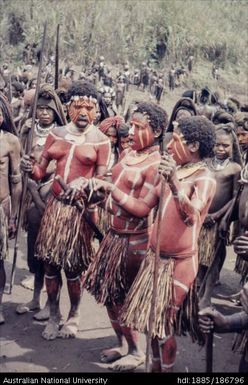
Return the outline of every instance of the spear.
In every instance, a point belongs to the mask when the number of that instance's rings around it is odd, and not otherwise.
[[[165,187],[165,181],[163,176],[161,183],[161,188],[160,197],[157,216],[158,216],[157,229],[157,241],[155,253],[154,269],[153,274],[153,289],[151,302],[151,306],[149,318],[147,338],[146,351],[146,372],[150,372],[150,353],[151,347],[152,333],[155,317],[155,313],[156,301],[158,285],[158,272],[159,268],[160,250],[160,240],[162,213],[163,204]]]
[[[155,319],[156,303],[157,292],[158,286],[158,273],[159,269],[160,251],[160,237],[161,231],[162,213],[164,197],[165,189],[165,179],[162,175],[161,186],[160,196],[157,215],[157,241],[155,253],[154,269],[153,274],[153,288],[149,318],[148,323],[148,331],[146,341],[146,362],[145,364],[146,368],[146,372],[150,373],[150,356],[152,336],[152,332]],[[165,154],[164,142],[163,140],[162,147],[162,154]]]
[[[8,94],[9,98],[9,103],[11,103],[12,99],[12,84],[11,77],[9,74],[9,81],[8,86],[9,90]]]
[[[58,23],[57,28],[56,42],[56,46],[55,51],[56,49],[55,56],[55,91],[58,87],[59,73],[59,32],[60,26]]]
[[[32,114],[32,118],[31,127],[27,139],[26,154],[29,155],[31,154],[33,140],[33,136],[35,124],[37,104],[41,80],[43,59],[45,42],[47,25],[47,22],[45,22],[44,27],[40,60],[37,78],[37,82],[35,94]],[[24,202],[26,194],[28,182],[28,174],[25,173],[23,179],[23,186],[20,204],[18,212],[17,229],[14,244],[14,250],[12,266],[10,277],[9,290],[6,294],[11,294],[15,275],[15,270],[16,266],[17,256],[19,245],[18,241],[21,228],[21,223],[22,219]]]

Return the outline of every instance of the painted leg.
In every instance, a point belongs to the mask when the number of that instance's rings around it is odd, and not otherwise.
[[[65,323],[59,332],[59,337],[64,338],[75,338],[79,327],[80,316],[80,312],[79,309],[82,293],[81,277],[79,276],[78,276],[74,278],[67,278],[67,283],[68,291],[70,299],[71,306],[67,321]]]
[[[169,336],[163,339],[159,339],[160,358],[161,362],[161,371],[164,372],[173,372],[173,370],[176,358],[177,347],[176,340],[174,336]]]
[[[118,341],[118,345],[112,348],[103,350],[101,353],[101,362],[108,363],[114,362],[115,361],[119,359],[127,353],[127,344],[123,334],[122,329],[119,323],[118,318],[118,311],[116,308],[112,307],[107,307],[107,310],[108,314],[112,327],[115,332]]]
[[[61,283],[61,278],[60,274],[56,274],[58,275],[49,276],[51,275],[45,275],[46,288],[49,302],[50,312],[50,317],[46,326],[42,334],[43,338],[48,340],[52,340],[58,338],[60,317],[59,306],[60,293],[62,284]]]
[[[5,323],[5,321],[3,313],[3,307],[2,302],[4,289],[6,282],[6,274],[4,266],[4,261],[2,260],[0,260],[0,325]]]
[[[161,368],[160,353],[159,343],[158,338],[153,338],[151,343],[152,353],[152,363],[151,372],[157,373],[155,372],[161,372]]]

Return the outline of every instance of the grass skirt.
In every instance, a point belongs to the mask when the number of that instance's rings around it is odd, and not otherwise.
[[[126,264],[129,242],[129,236],[117,234],[113,230],[109,230],[102,242],[94,260],[83,278],[83,285],[95,298],[97,302],[106,305],[118,305],[122,304],[128,291],[126,279]]]
[[[28,231],[28,212],[31,206],[33,200],[30,192],[28,191],[27,190],[23,205],[23,211],[22,209],[23,214],[22,219],[22,228],[24,231]]]
[[[237,256],[235,266],[235,272],[236,272],[241,275],[241,284],[243,284],[247,281],[248,273],[248,261],[242,258],[242,256],[238,255]]]
[[[153,327],[152,332],[152,337],[164,338],[169,335],[175,334],[180,335],[184,334],[188,331],[191,336],[193,341],[204,342],[203,336],[198,325],[198,303],[194,284],[189,291],[179,311],[175,310],[174,302],[173,281],[173,276],[175,264],[175,260],[171,258],[169,259],[159,259],[159,265],[157,295],[155,306]],[[149,318],[151,309],[151,304],[153,289],[153,277],[155,256],[153,251],[149,249],[147,257],[143,262],[126,298],[122,311],[121,320],[126,325],[143,333],[148,333]]]
[[[98,226],[102,234],[105,236],[108,231],[110,227],[110,221],[111,215],[104,209],[100,207],[98,209]]]
[[[6,215],[2,205],[0,205],[0,260],[4,260],[7,258],[8,252],[8,219]]]
[[[212,227],[208,228],[204,226],[202,226],[199,237],[198,242],[198,252],[199,264],[202,265],[206,266],[210,266],[214,257],[215,253],[216,244],[218,239],[218,225],[216,222]]]
[[[235,339],[232,349],[234,352],[238,352],[242,354],[243,354],[246,352],[247,355],[248,353],[248,331],[246,330],[245,330],[240,333],[238,333]]]
[[[88,225],[85,221],[83,216],[83,212],[79,211],[75,206],[67,205],[53,197],[52,196],[49,200],[42,219],[39,233],[36,241],[35,254],[36,257],[52,264],[63,268],[69,271],[83,271],[87,269],[92,259],[92,254],[91,240],[92,232]]]

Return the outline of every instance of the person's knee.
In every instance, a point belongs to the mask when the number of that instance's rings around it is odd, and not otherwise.
[[[78,271],[70,271],[66,269],[65,270],[65,275],[68,281],[69,280],[74,280],[78,278],[81,278],[82,271],[76,270]]]
[[[50,264],[45,263],[44,268],[45,275],[49,277],[54,276],[60,277],[61,275],[61,269],[57,267]]]

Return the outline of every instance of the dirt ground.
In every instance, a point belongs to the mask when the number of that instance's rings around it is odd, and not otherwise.
[[[115,345],[115,337],[109,322],[105,308],[99,305],[95,301],[88,293],[84,292],[81,305],[81,315],[80,326],[77,338],[68,340],[58,339],[51,341],[45,341],[41,335],[46,323],[33,320],[33,311],[19,316],[15,311],[17,305],[30,300],[32,296],[32,291],[20,285],[21,281],[29,274],[26,267],[26,235],[22,234],[14,286],[11,295],[4,295],[4,307],[6,323],[0,327],[0,373],[42,372],[59,373],[88,373],[109,372],[108,365],[100,363],[99,358],[101,350]],[[174,371],[180,373],[195,372],[205,372],[205,349],[193,344],[188,337],[179,337],[177,359]],[[235,258],[231,247],[228,252],[228,257],[221,275],[221,285],[216,287],[213,303],[227,314],[241,310],[231,302],[220,298],[221,295],[228,295],[237,291],[239,287],[239,276],[233,272],[233,267]],[[238,371],[239,356],[231,351],[233,334],[223,334],[214,336],[214,371],[223,373],[234,372]],[[65,283],[64,282],[61,299],[61,309],[64,320],[66,318],[69,307],[69,302]],[[46,296],[45,290],[42,294],[42,303],[45,304]],[[141,336],[143,350],[145,348],[145,336]],[[10,263],[6,262],[6,266],[8,275],[10,271]],[[136,371],[143,372],[145,366],[140,366]],[[10,256],[12,257],[14,249],[10,248]]]
[[[96,304],[95,300],[86,292],[84,292],[81,305],[81,315],[79,332],[76,338],[68,340],[57,339],[53,341],[47,341],[42,338],[41,334],[45,326],[45,322],[38,322],[33,319],[33,311],[19,316],[15,311],[18,304],[30,301],[33,292],[20,285],[21,281],[29,274],[26,261],[26,233],[21,233],[15,281],[11,295],[4,295],[4,308],[6,323],[0,327],[0,373],[30,373],[34,372],[51,373],[90,373],[111,372],[107,364],[100,363],[99,359],[101,350],[115,345],[115,336],[109,322],[105,308]],[[231,248],[228,249],[228,256],[221,275],[221,285],[216,287],[215,294],[213,300],[217,307],[227,314],[240,310],[233,302],[221,299],[221,295],[229,295],[239,290],[239,276],[233,271],[235,256]],[[205,373],[205,348],[201,348],[197,345],[192,343],[188,337],[179,337],[178,342],[178,351],[175,372],[182,373],[192,372]],[[237,373],[240,356],[231,351],[234,335],[230,334],[214,335],[214,372]],[[170,95],[166,94],[162,103],[166,105],[166,110],[170,113],[173,106],[182,92],[182,88]],[[65,282],[64,282],[61,299],[61,309],[64,320],[66,318],[69,307],[69,302]],[[6,262],[6,268],[9,275],[13,253],[13,244],[10,243],[10,260]],[[140,92],[136,91],[132,93],[133,98],[143,96]],[[141,336],[143,350],[145,350],[145,335]],[[42,294],[42,303],[45,304],[46,296],[45,290]],[[144,372],[144,364],[135,371]]]

